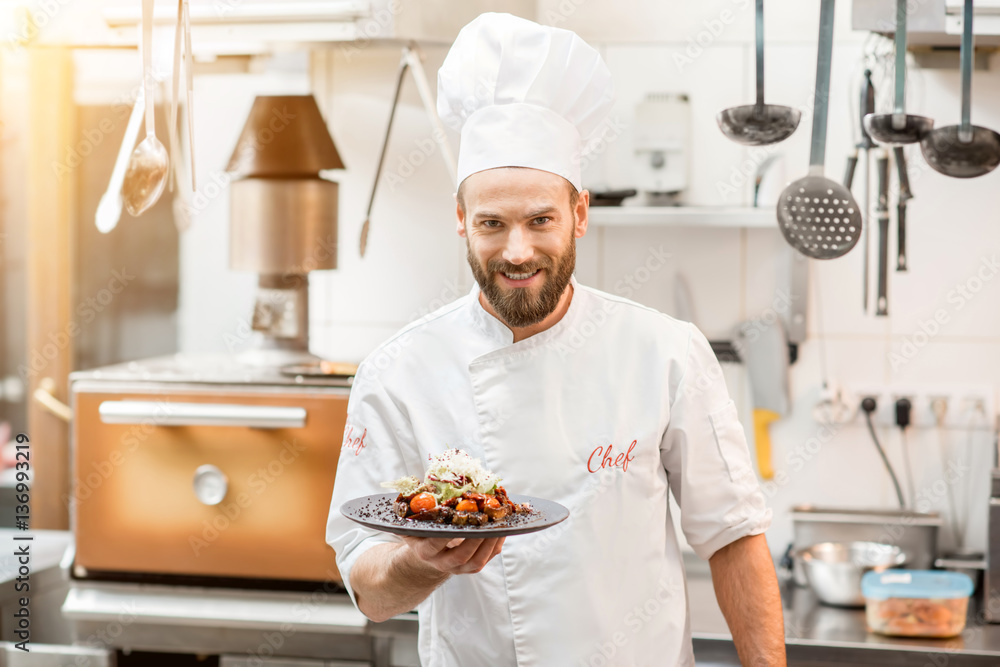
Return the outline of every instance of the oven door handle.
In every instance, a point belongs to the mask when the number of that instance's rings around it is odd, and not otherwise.
[[[267,429],[302,428],[306,425],[307,412],[305,408],[295,407],[228,404],[184,403],[124,400],[120,401],[105,401],[100,404],[99,411],[101,421],[106,424],[147,424],[170,427],[199,426],[241,427]]]

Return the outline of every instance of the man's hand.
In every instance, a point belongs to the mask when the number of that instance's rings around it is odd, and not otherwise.
[[[402,543],[382,544],[367,551],[358,559],[351,571],[351,585],[361,611],[373,621],[380,622],[412,609],[425,599],[452,574],[478,574],[501,550],[505,538],[478,539],[422,538],[404,537]]]
[[[425,538],[403,537],[406,546],[419,561],[443,574],[468,574],[480,572],[486,564],[501,552],[505,538],[473,539]]]

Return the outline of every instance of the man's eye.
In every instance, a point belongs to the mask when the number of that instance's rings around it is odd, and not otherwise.
[[[484,220],[481,224],[485,227],[494,228],[500,226],[500,222],[496,220]]]
[[[549,217],[540,217],[535,219],[532,221],[539,224],[543,224],[550,221],[552,219]]]

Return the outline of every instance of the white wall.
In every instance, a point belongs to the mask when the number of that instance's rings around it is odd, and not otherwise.
[[[927,168],[917,150],[908,150],[914,199],[909,207],[909,273],[890,273],[890,318],[875,319],[860,312],[860,250],[838,260],[814,263],[809,336],[791,373],[794,413],[774,427],[774,467],[791,475],[788,484],[769,488],[776,519],[768,535],[772,551],[781,552],[792,534],[787,509],[795,503],[890,508],[895,503],[890,484],[860,420],[845,426],[815,451],[819,427],[811,417],[821,381],[821,338],[830,379],[845,385],[989,383],[1000,396],[1000,280],[986,281],[978,295],[959,310],[946,297],[954,285],[975,275],[985,258],[1000,252],[999,172],[971,181],[948,180]],[[394,189],[383,180],[374,211],[367,258],[358,258],[357,242],[394,85],[398,54],[390,48],[370,46],[360,52],[333,50],[329,92],[320,100],[347,168],[341,178],[339,271],[313,274],[313,348],[329,358],[356,360],[412,318],[466,292],[471,284],[462,243],[454,233],[452,186],[439,155],[422,156],[431,129],[411,81],[407,81],[386,162],[386,171],[408,174],[401,164],[415,167]],[[752,2],[724,0],[687,3],[542,0],[539,19],[576,30],[602,50],[615,77],[625,131],[587,174],[590,184],[626,185],[631,136],[627,129],[633,104],[648,91],[687,92],[693,106],[690,204],[748,204],[748,186],[726,195],[720,187],[751,154],[722,137],[713,120],[717,110],[753,100]],[[671,313],[674,276],[682,271],[692,288],[698,324],[712,337],[727,337],[734,325],[763,313],[776,298],[776,266],[787,250],[777,230],[592,228],[579,245],[578,279],[607,291],[642,263],[650,249],[663,246],[673,257],[633,298]],[[806,108],[798,133],[775,149],[783,155],[784,181],[804,175],[808,159],[818,3],[770,0],[766,8],[768,100]],[[853,139],[848,110],[853,110],[865,34],[850,32],[849,2],[839,2],[826,166],[838,180]],[[215,303],[198,309],[199,329],[184,336],[186,347],[221,349],[221,334],[249,311],[228,295],[246,296],[246,280],[226,275],[224,266],[216,266],[212,279],[187,283],[186,302]],[[954,431],[944,436],[956,453],[970,451],[970,469],[953,488],[959,505],[971,503],[974,527],[969,547],[983,547],[986,481],[992,457],[989,435]],[[912,73],[910,108],[948,125],[958,120],[958,75],[954,70]],[[909,437],[919,489],[929,493],[934,509],[948,510],[940,482],[939,433],[923,430]],[[252,92],[245,85],[236,96],[218,82],[200,81],[199,94],[226,111],[228,122],[201,120],[201,136],[236,137]],[[195,273],[210,245],[213,258],[224,248],[225,206],[220,199],[185,240],[185,272]],[[1000,60],[994,57],[991,71],[975,73],[973,118],[978,124],[1000,128]],[[948,311],[950,322],[908,361],[895,369],[888,360],[938,308]],[[745,418],[752,407],[741,367],[727,368],[727,380]],[[681,67],[676,57],[713,26],[720,33]],[[897,468],[902,468],[899,435],[884,428],[881,436]],[[232,147],[214,148],[202,138],[202,158],[219,167]],[[427,67],[432,81],[445,51],[428,51]],[[260,82],[254,92],[270,92],[270,83]]]

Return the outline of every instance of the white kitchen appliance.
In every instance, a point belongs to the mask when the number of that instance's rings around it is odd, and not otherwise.
[[[690,148],[690,106],[687,94],[659,92],[648,94],[646,98],[636,106],[633,139],[635,158],[634,180],[636,189],[645,194],[648,205],[674,205],[679,204],[688,185],[688,163]]]

